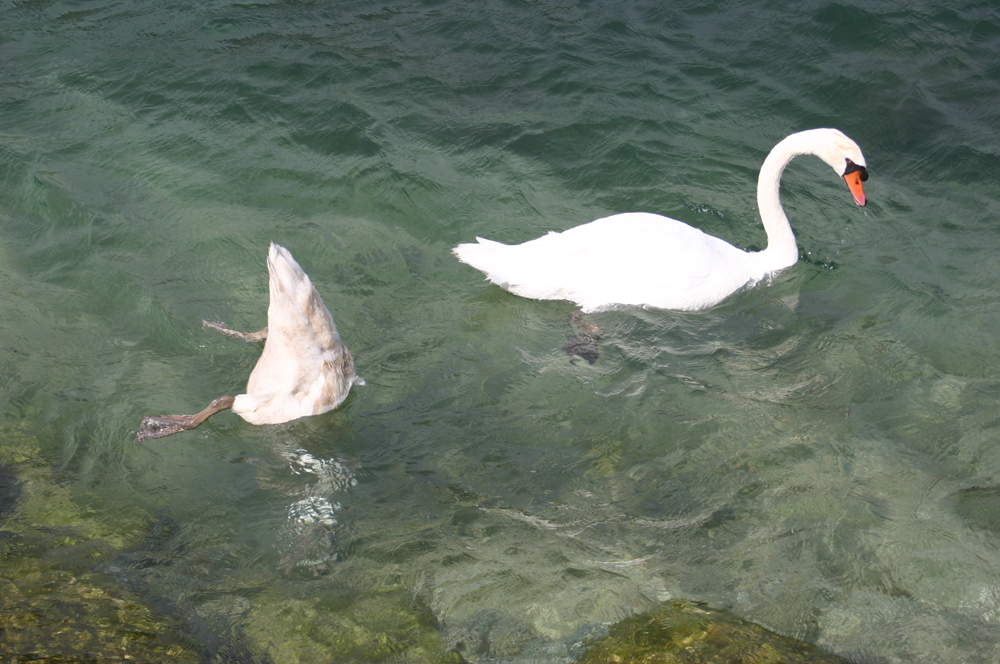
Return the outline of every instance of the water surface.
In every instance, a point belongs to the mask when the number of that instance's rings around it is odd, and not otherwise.
[[[99,560],[100,569],[170,613],[201,616],[188,635],[210,658],[232,633],[258,661],[322,661],[346,623],[317,617],[393,595],[427,608],[445,644],[471,661],[568,661],[609,623],[673,596],[705,601],[860,662],[990,662],[1000,659],[1000,524],[994,514],[1000,489],[998,433],[1000,244],[1000,11],[984,1],[953,4],[847,2],[627,4],[536,2],[166,2],[33,0],[0,8],[0,445],[11,447],[30,434],[81,510],[120,526],[131,552]],[[856,208],[841,181],[817,160],[797,159],[784,174],[783,201],[797,233],[802,261],[775,279],[703,313],[629,309],[592,316],[605,333],[594,365],[562,354],[572,304],[513,298],[452,257],[449,248],[480,235],[514,243],[620,211],[666,213],[747,249],[765,246],[755,203],[755,175],[768,149],[793,130],[837,126],[863,146],[870,170],[868,207]],[[281,426],[255,427],[225,413],[194,432],[139,445],[128,434],[147,413],[196,412],[213,398],[241,390],[260,350],[202,330],[200,320],[218,316],[235,328],[260,329],[268,307],[264,257],[270,240],[288,246],[323,294],[366,382],[334,413]],[[410,628],[389,615],[381,632]]]

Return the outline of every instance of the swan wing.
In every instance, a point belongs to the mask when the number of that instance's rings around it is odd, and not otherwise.
[[[551,233],[520,245],[507,245],[479,238],[477,244],[461,245],[454,250],[459,259],[485,272],[489,280],[517,295],[537,299],[573,300],[586,311],[594,311],[620,305],[634,305],[676,309],[700,309],[715,303],[748,281],[744,270],[748,254],[723,241],[675,219],[647,213],[626,213],[611,216],[558,233]]]

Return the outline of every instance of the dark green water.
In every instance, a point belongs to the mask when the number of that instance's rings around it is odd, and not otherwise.
[[[94,566],[170,613],[200,617],[189,638],[200,644],[234,633],[257,661],[323,661],[342,623],[316,614],[395,592],[428,609],[448,646],[472,661],[568,661],[601,626],[671,596],[703,600],[861,662],[992,662],[1000,659],[1000,422],[995,411],[1000,392],[1000,11],[988,2],[926,3],[587,3],[179,2],[6,0],[0,14],[0,450],[33,441],[78,512],[119,526],[129,553],[103,557]],[[871,174],[863,210],[819,160],[798,159],[785,173],[782,196],[804,259],[774,280],[704,313],[622,310],[592,317],[606,332],[595,365],[563,355],[571,304],[515,299],[451,257],[450,247],[480,235],[513,243],[616,212],[639,210],[672,215],[742,247],[764,246],[754,198],[756,171],[770,147],[793,130],[837,126],[862,145]],[[267,304],[265,254],[270,240],[287,246],[318,285],[366,382],[336,412],[283,426],[254,427],[227,413],[190,433],[137,445],[129,435],[146,413],[196,412],[214,397],[241,390],[260,350],[203,331],[200,320],[217,316],[242,330],[263,327]]]

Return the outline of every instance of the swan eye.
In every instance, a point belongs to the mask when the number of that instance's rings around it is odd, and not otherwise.
[[[866,167],[858,165],[848,158],[844,158],[847,164],[844,174],[843,172],[844,177],[850,173],[859,172],[859,179],[863,182],[867,181],[868,177],[868,173]]]

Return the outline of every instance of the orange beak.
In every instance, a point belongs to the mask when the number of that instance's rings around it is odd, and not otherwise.
[[[843,177],[855,200],[859,206],[866,206],[866,197],[863,189],[860,170],[845,174]]]

